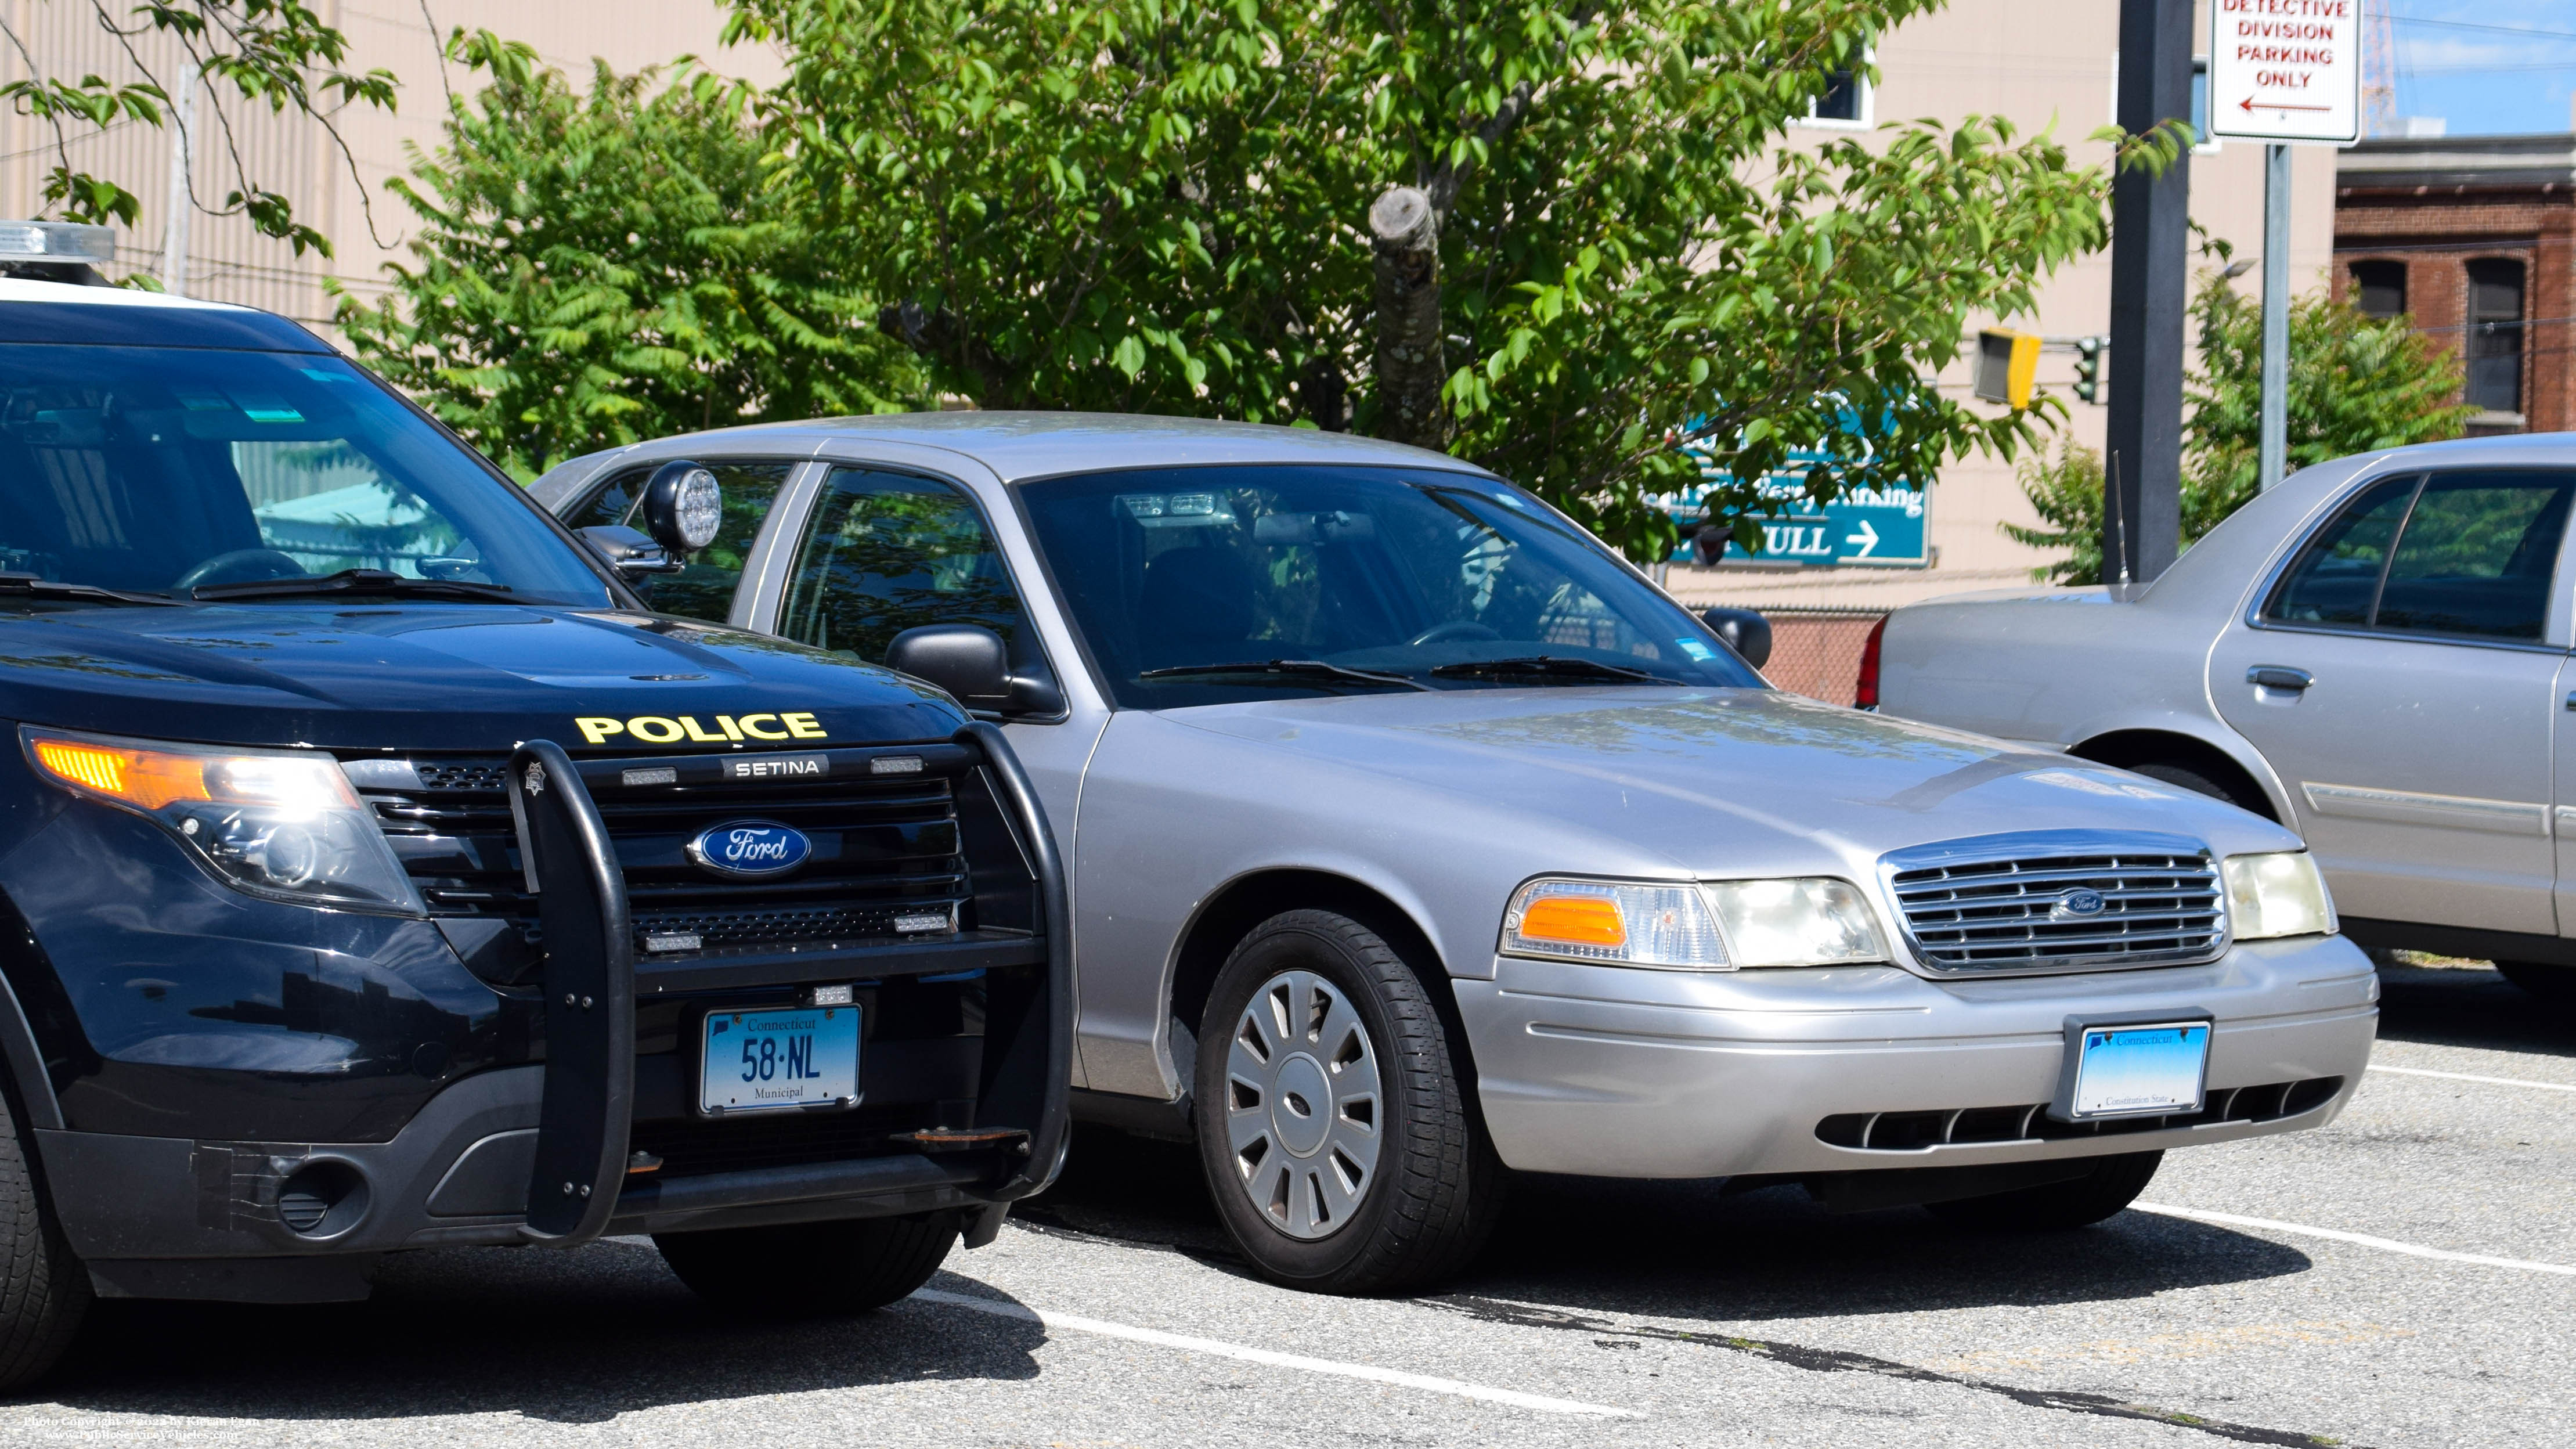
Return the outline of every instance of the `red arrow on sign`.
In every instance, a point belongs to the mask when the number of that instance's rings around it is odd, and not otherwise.
[[[2263,102],[2260,108],[2288,111],[2329,112],[2332,108],[2327,106],[2269,102]],[[2240,108],[2249,112],[2257,108],[2257,102],[2250,96],[2240,102]]]

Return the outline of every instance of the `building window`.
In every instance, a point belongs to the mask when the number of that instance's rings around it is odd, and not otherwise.
[[[1825,91],[1811,101],[1806,119],[1808,124],[1831,126],[1860,127],[1870,124],[1873,89],[1865,72],[1871,53],[1865,48],[1854,65],[1830,73]]]
[[[2353,262],[2349,267],[2351,303],[2363,314],[2380,320],[2396,317],[2407,312],[2407,268],[2405,262],[2389,260],[2366,260]]]
[[[2190,103],[2190,124],[2194,137],[2194,152],[2204,154],[2215,153],[2219,148],[2218,138],[2213,134],[2209,111],[2209,56],[2196,54],[2193,61]]]
[[[2488,412],[2515,414],[2523,412],[2522,384],[2525,288],[2525,267],[2519,260],[2490,258],[2467,261],[2467,311],[2465,400]]]

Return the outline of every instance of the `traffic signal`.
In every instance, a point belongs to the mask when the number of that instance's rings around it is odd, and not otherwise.
[[[1979,332],[1979,347],[1973,386],[1975,396],[1988,401],[2006,403],[2017,411],[2026,409],[2031,402],[2042,337],[2000,329],[1989,329]]]
[[[2107,342],[2106,338],[2097,335],[2079,338],[2076,343],[2077,359],[2074,393],[2082,402],[2101,403],[2101,374],[2103,353]]]

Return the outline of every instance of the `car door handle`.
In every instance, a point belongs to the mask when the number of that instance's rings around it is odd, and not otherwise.
[[[2256,665],[2248,669],[2246,677],[2248,683],[2259,687],[2297,692],[2306,690],[2314,683],[2313,676],[2307,671],[2288,666],[2268,665]]]

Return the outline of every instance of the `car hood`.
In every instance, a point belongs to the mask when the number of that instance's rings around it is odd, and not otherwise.
[[[1852,868],[1893,849],[1988,834],[2084,829],[2188,835],[2221,853],[2298,848],[2296,836],[2235,807],[2112,768],[1964,733],[1842,708],[1778,691],[1622,687],[1459,691],[1249,703],[1169,711],[1165,718],[1507,810],[1539,829],[1616,842],[1618,857],[1701,873],[1755,865],[1774,871],[1801,857]]]
[[[967,717],[933,687],[873,666],[771,638],[644,614],[482,605],[330,606],[296,605],[66,610],[0,619],[0,712],[16,720],[71,729],[209,743],[318,746],[337,749],[502,750],[535,737],[582,749],[588,742],[576,719],[614,720],[620,728],[593,725],[603,748],[629,754],[688,748],[703,734],[725,739],[719,718],[810,713],[808,733],[795,734],[775,720],[759,720],[754,735],[782,745],[933,740],[948,737]],[[678,743],[664,746],[628,733],[623,725],[638,718],[667,721]]]

